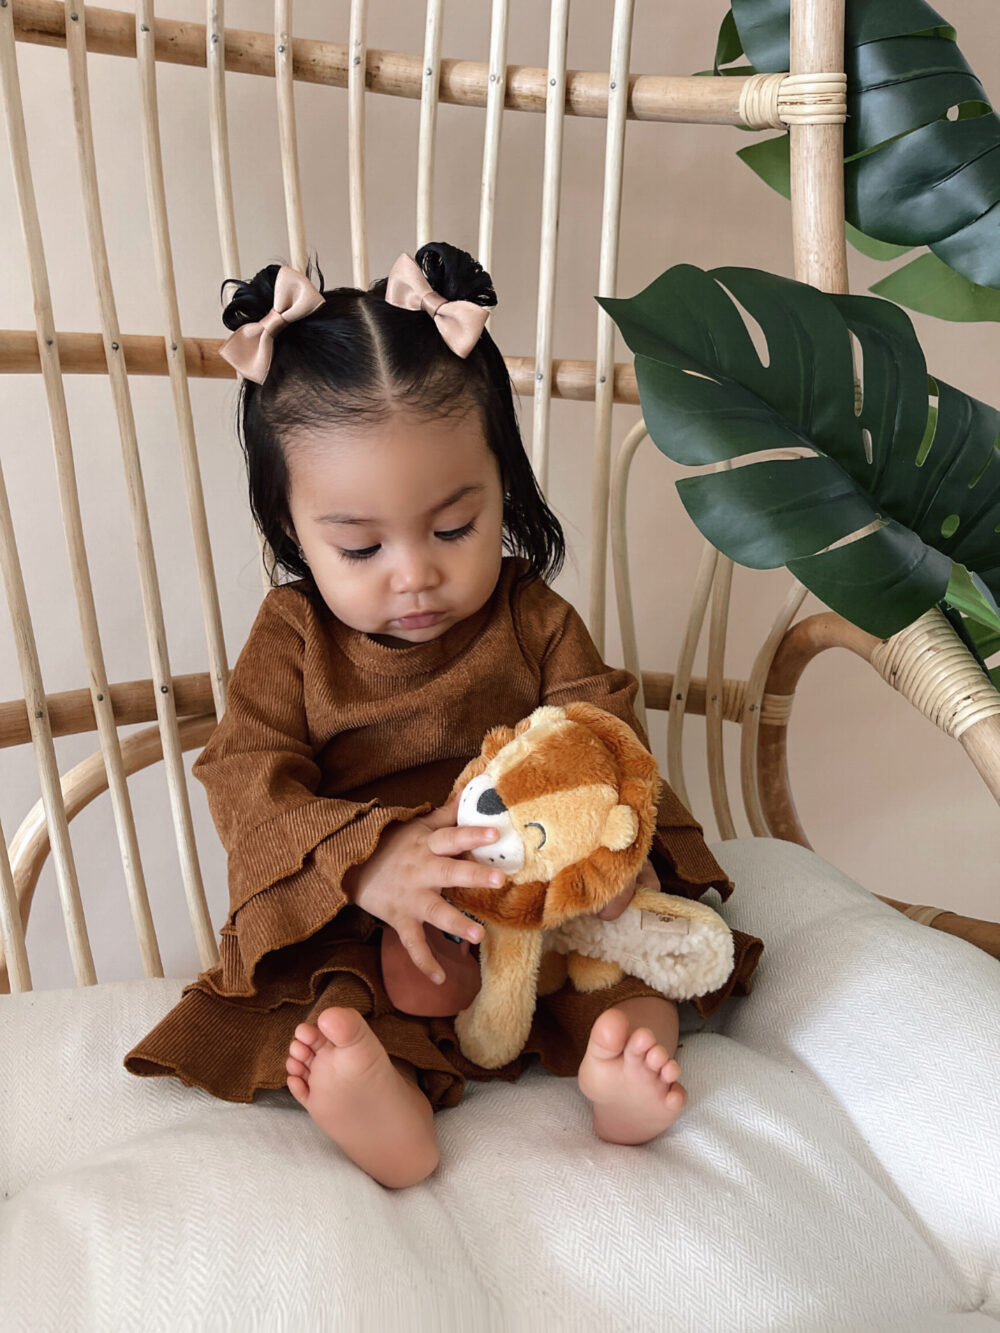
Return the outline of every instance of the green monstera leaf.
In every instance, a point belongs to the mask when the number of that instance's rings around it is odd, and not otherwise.
[[[845,127],[845,212],[851,240],[870,253],[872,240],[904,249],[923,245],[964,280],[948,284],[938,270],[932,290],[922,294],[924,270],[916,269],[898,284],[901,295],[916,287],[924,310],[944,318],[996,318],[995,309],[978,289],[1000,287],[1000,120],[956,43],[954,29],[922,0],[846,0],[845,64],[848,80],[848,117]],[[717,47],[717,60],[732,61],[745,52],[757,71],[779,72],[789,68],[789,0],[734,0]],[[739,155],[778,190],[787,174],[787,136],[781,136],[781,147],[744,149]]]
[[[992,636],[1000,632],[1000,412],[930,377],[911,323],[901,309],[875,297],[835,295],[757,270],[677,265],[632,299],[598,298],[633,350],[642,409],[650,435],[664,454],[689,467],[744,460],[737,466],[683,479],[676,484],[685,508],[707,539],[736,562],[755,568],[786,567],[842,616],[879,637],[888,637],[939,602]],[[767,345],[768,355],[758,356],[744,312],[755,322]],[[759,454],[791,449],[801,456],[753,460]],[[860,404],[851,334],[860,350]]]

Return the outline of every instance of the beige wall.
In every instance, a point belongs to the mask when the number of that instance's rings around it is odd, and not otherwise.
[[[801,817],[818,851],[878,892],[995,916],[1000,817],[959,747],[934,731],[860,662],[840,653],[814,665],[803,682],[791,729],[791,763]],[[736,129],[632,124],[627,152],[620,294],[632,294],[673,262],[746,264],[790,275],[789,210],[733,156],[747,138]],[[86,683],[61,534],[53,517],[53,465],[40,379],[2,379],[3,455],[48,690]],[[106,383],[82,377],[66,380],[92,564],[110,679],[148,676],[130,528]],[[18,55],[58,328],[94,331],[98,326],[79,199],[64,56],[58,51],[20,45]],[[145,206],[134,65],[98,55],[89,62],[102,195],[122,327],[129,332],[161,332]],[[204,71],[160,65],[158,75],[171,230],[186,332],[217,333],[220,268],[211,190]],[[672,491],[678,470],[647,443],[635,467],[629,518],[643,662],[671,670],[685,622],[687,591],[701,544]],[[133,389],[175,673],[202,669],[203,649],[169,388],[165,380],[136,380]],[[193,382],[192,391],[230,659],[234,660],[261,596],[233,426],[231,384]],[[534,334],[543,118],[507,113],[493,272],[500,299],[493,332],[508,354],[530,354]],[[604,123],[567,120],[555,355],[592,359]],[[287,255],[271,80],[230,76],[230,125],[242,263],[246,271]],[[296,93],[308,238],[331,283],[350,281],[343,91],[302,85]],[[374,96],[367,100],[372,274],[384,273],[397,253],[413,246],[416,121],[414,104]],[[75,839],[101,978],[134,974],[136,950],[115,932],[125,902],[107,802],[79,817]],[[576,556],[559,587],[585,607],[591,414],[585,404],[555,404],[551,487]],[[475,250],[483,113],[442,106],[435,234]],[[686,73],[709,66],[724,5],[666,6],[647,0],[638,4],[632,60],[637,72]],[[147,870],[168,971],[181,975],[197,966],[184,922],[172,845],[158,831],[167,793],[158,770],[133,783]],[[997,402],[995,326],[953,326],[915,319],[931,371],[974,395]],[[788,576],[738,573],[729,674],[743,676],[782,596]],[[30,329],[32,307],[6,154],[0,164],[0,226],[8,260],[0,274],[2,325]],[[37,985],[69,981],[51,873],[47,871],[29,938]],[[990,0],[970,0],[949,10],[963,49],[997,100],[994,18]],[[599,0],[576,0],[568,61],[573,68],[606,69],[612,6]],[[419,51],[423,41],[421,5],[373,0],[369,45]],[[488,44],[488,5],[452,2],[445,31],[444,54],[484,60]],[[509,57],[511,64],[545,64],[547,5],[514,0]],[[38,794],[27,755],[4,763],[0,812],[8,837]],[[348,4],[298,1],[295,27],[300,34],[346,42]],[[214,919],[225,912],[224,869],[197,784],[191,786]],[[688,737],[691,799],[714,837],[698,721]],[[268,32],[272,17],[264,0],[229,0],[229,25]],[[9,625],[0,627],[0,699],[21,694]],[[203,22],[203,6],[191,0],[162,0],[160,14]],[[852,288],[862,292],[883,270],[851,252]],[[69,738],[58,745],[64,764],[88,754],[93,738]],[[618,408],[614,433],[619,440],[638,412]],[[531,403],[524,402],[521,419],[530,440]],[[612,628],[608,657],[620,651]]]

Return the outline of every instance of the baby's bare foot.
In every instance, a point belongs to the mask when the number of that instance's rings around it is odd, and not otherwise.
[[[680,1067],[648,1028],[638,1028],[630,1034],[627,1016],[620,1009],[612,1009],[599,1016],[592,1028],[588,1048],[579,1070],[578,1079],[581,1090],[593,1104],[594,1129],[600,1139],[617,1144],[640,1144],[649,1141],[671,1125],[683,1111],[688,1096],[679,1081]]]
[[[299,1024],[289,1049],[287,1086],[320,1128],[359,1166],[383,1185],[398,1189],[424,1180],[437,1166],[438,1152],[430,1104],[413,1081],[401,1074],[360,1014],[350,1009],[328,1008],[317,1017],[318,1026]]]

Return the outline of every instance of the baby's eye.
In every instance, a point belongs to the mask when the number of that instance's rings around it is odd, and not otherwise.
[[[457,541],[472,534],[475,530],[475,522],[471,521],[460,527],[448,530],[442,530],[436,531],[434,535],[439,539],[445,541]]]
[[[362,561],[370,559],[380,550],[380,544],[376,544],[368,547],[353,549],[341,548],[337,548],[340,555],[345,559],[352,561]]]

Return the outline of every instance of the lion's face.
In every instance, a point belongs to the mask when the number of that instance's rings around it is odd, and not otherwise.
[[[461,790],[457,823],[498,828],[499,840],[471,853],[475,860],[504,869],[509,881],[502,890],[461,892],[459,905],[490,919],[547,926],[578,912],[599,910],[619,892],[644,859],[652,829],[651,811],[659,781],[655,763],[624,723],[586,704],[563,708],[541,707]]]

